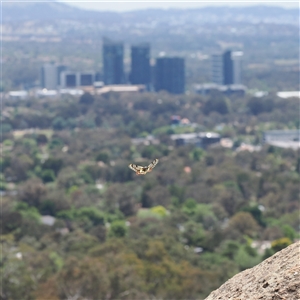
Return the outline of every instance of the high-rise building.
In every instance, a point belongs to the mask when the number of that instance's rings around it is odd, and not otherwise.
[[[213,54],[212,57],[212,66],[211,70],[212,74],[211,73],[212,81],[212,82],[218,84],[218,85],[222,85],[224,84],[223,67],[223,59],[222,54]]]
[[[124,48],[123,43],[119,42],[114,42],[104,37],[103,42],[103,77],[105,85],[117,84],[121,84],[125,82],[124,71],[124,64],[123,60],[124,54]]]
[[[60,75],[63,71],[67,71],[68,67],[67,69],[67,66],[62,65],[58,65],[57,68],[57,85],[59,86],[61,85],[61,81],[59,80],[61,80],[61,76]]]
[[[223,52],[223,83],[224,85],[228,85],[233,84],[233,62],[231,58],[231,52],[230,50]]]
[[[91,71],[89,72],[81,72],[79,75],[79,85],[82,86],[92,86],[94,84],[95,80],[95,72]]]
[[[142,44],[134,45],[131,48],[131,65],[130,82],[133,84],[144,84],[147,86],[149,86],[151,82],[150,63],[150,46],[147,42]]]
[[[95,72],[93,71],[78,72],[68,71],[62,71],[60,75],[60,87],[63,88],[73,88],[81,86],[93,86],[95,81]]]
[[[157,91],[164,90],[174,94],[181,94],[185,92],[185,68],[184,59],[179,57],[160,57],[156,59],[155,74],[155,90]]]
[[[61,85],[60,78],[61,78],[61,74],[62,72],[67,70],[67,67],[63,65],[57,65],[54,63],[46,63],[41,67],[40,80],[40,84],[42,88],[47,88],[45,89],[52,90],[57,89],[57,87]]]
[[[63,88],[74,88],[78,86],[79,84],[79,74],[78,72],[66,71],[62,71],[60,75],[60,83],[61,83],[60,87]]]
[[[228,50],[221,54],[216,54],[212,55],[212,82],[220,85],[224,85],[241,84],[241,63],[243,52],[239,51],[234,51]]]
[[[242,62],[243,52],[241,51],[233,51],[231,57],[233,64],[233,83],[236,84],[242,84]]]
[[[40,79],[40,83],[41,87],[49,90],[53,90],[57,88],[57,66],[53,63],[46,63],[48,64],[44,64],[41,68]]]

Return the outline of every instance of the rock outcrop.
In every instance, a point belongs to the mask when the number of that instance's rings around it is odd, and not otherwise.
[[[250,269],[248,269],[236,275],[223,284],[220,288],[212,292],[205,300],[300,300],[300,241],[299,241],[276,253],[256,266]]]

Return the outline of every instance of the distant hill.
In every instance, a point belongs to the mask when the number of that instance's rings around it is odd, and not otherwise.
[[[288,23],[297,23],[299,16],[299,9],[287,9],[279,7],[262,6],[236,7],[208,7],[193,9],[155,9],[139,10],[127,12],[106,12],[83,10],[64,3],[54,1],[50,2],[42,2],[41,0],[37,2],[2,2],[2,16],[4,22],[11,21],[40,20],[52,20],[65,19],[99,21],[103,23],[134,22],[167,22],[178,21],[178,16],[180,16],[182,21],[186,21],[194,23],[229,22],[263,22]]]
[[[88,11],[84,10],[62,3],[54,1],[50,2],[42,2],[41,0],[38,2],[2,2],[2,17],[4,22],[11,21],[39,20],[46,20],[69,19],[83,20],[86,19],[96,19],[100,16],[107,18],[107,20],[114,17],[118,19],[118,13],[109,12],[104,14],[94,11]]]

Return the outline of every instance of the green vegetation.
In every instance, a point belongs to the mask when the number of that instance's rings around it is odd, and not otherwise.
[[[2,193],[1,238],[2,253],[0,270],[3,281],[3,298],[10,300],[19,299],[74,299],[80,294],[81,299],[202,299],[234,274],[257,264],[265,258],[282,249],[298,238],[299,214],[299,153],[291,149],[283,149],[263,145],[260,151],[250,152],[213,146],[203,149],[190,145],[176,147],[170,137],[170,116],[177,114],[199,125],[192,129],[211,131],[217,128],[238,143],[251,140],[260,145],[262,131],[266,128],[285,128],[288,121],[290,128],[296,128],[299,102],[293,99],[285,100],[272,96],[272,107],[253,111],[253,100],[249,95],[242,98],[228,98],[215,94],[216,101],[204,96],[172,96],[164,93],[158,94],[163,103],[158,103],[156,94],[113,94],[92,97],[85,95],[84,100],[72,97],[67,101],[50,102],[33,99],[19,103],[12,101],[4,102],[3,111],[9,111],[17,107],[19,112],[9,117],[5,114],[1,117],[11,130],[3,132],[0,183]],[[146,164],[155,158],[161,159],[155,169],[145,176],[137,176],[128,167],[128,163]],[[155,134],[160,144],[133,144],[130,139]],[[253,242],[271,242],[270,250],[254,246]],[[53,225],[44,224],[44,215],[55,217]],[[35,132],[30,127],[39,127]]]

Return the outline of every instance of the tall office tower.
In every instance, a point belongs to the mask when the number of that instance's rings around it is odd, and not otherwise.
[[[60,86],[61,86],[61,78],[60,74],[64,71],[67,71],[68,67],[67,69],[67,66],[62,65],[58,65],[57,68],[57,85]]]
[[[165,90],[171,93],[176,94],[181,94],[185,92],[185,66],[183,58],[175,57],[161,57],[156,59],[155,76],[155,91]]]
[[[144,84],[149,87],[151,81],[150,64],[150,45],[147,43],[142,43],[144,44],[135,45],[131,47],[131,65],[130,82],[133,84]]]
[[[123,61],[124,53],[124,48],[123,43],[118,42],[114,42],[104,37],[103,42],[103,77],[105,85],[117,84],[121,84],[125,82],[124,73],[124,65]]]
[[[223,73],[223,59],[222,54],[213,54],[211,60],[212,65],[211,72],[212,82],[217,84],[219,85],[223,85],[224,80]]]
[[[212,82],[221,85],[241,84],[241,63],[243,52],[239,51],[234,51],[228,50],[221,54],[216,54],[212,55]]]
[[[231,57],[231,52],[230,50],[223,52],[223,83],[224,85],[228,85],[233,84],[233,63]]]
[[[53,63],[46,63],[48,64],[44,64],[41,68],[40,77],[40,83],[42,88],[45,88],[49,90],[52,90],[57,88],[57,66]]]
[[[233,64],[233,83],[236,84],[242,84],[242,62],[243,52],[241,51],[233,51],[231,57]]]

